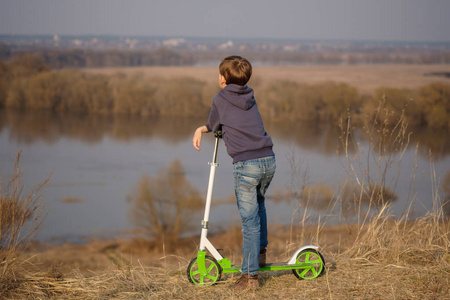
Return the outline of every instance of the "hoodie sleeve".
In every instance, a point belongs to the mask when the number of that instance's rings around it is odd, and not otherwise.
[[[206,126],[208,130],[208,132],[212,131],[213,132],[217,131],[220,127],[220,120],[218,111],[215,104],[215,101],[213,101],[212,107],[210,113],[208,121],[208,123]]]

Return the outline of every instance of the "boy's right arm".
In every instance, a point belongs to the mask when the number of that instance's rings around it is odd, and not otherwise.
[[[202,134],[208,132],[208,129],[206,125],[204,125],[199,127],[195,130],[195,131],[193,139],[193,145],[196,150],[201,151],[200,147],[201,145]]]

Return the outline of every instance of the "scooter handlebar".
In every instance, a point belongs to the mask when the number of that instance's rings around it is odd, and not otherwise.
[[[222,137],[222,131],[221,130],[217,130],[215,133],[215,137],[221,139]]]

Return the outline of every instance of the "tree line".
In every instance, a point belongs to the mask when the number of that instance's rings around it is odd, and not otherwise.
[[[165,47],[161,47],[154,50],[128,50],[112,49],[104,50],[68,48],[57,49],[53,48],[33,49],[13,49],[0,41],[0,60],[6,61],[18,54],[30,53],[42,57],[51,69],[72,68],[123,67],[144,66],[175,66],[192,65],[220,61],[225,54],[219,50],[197,51],[182,50],[178,51]],[[297,65],[308,64],[381,64],[397,63],[402,64],[450,64],[450,51],[446,49],[418,50],[404,51],[404,49],[388,49],[360,50],[350,50],[345,52],[334,49],[315,51],[308,49],[289,51],[262,51],[247,49],[243,50],[246,57],[252,61],[275,64],[293,64]]]
[[[177,116],[192,117],[207,116],[213,96],[218,92],[217,84],[211,84],[189,77],[181,77],[168,80],[158,77],[146,77],[140,74],[126,76],[120,72],[112,75],[92,74],[76,69],[52,70],[41,56],[28,54],[13,57],[9,62],[0,62],[0,108],[6,108],[26,110],[40,110],[83,113],[88,114],[121,114],[135,116]],[[403,116],[410,125],[440,129],[450,129],[450,85],[442,83],[435,83],[413,89],[403,89],[388,87],[380,87],[371,95],[360,94],[357,88],[343,83],[327,82],[316,84],[302,84],[290,81],[280,80],[269,83],[261,84],[256,80],[250,83],[255,89],[260,110],[263,116],[272,120],[296,120],[322,122],[336,122],[351,116],[355,124],[363,124],[367,120],[382,119],[388,115],[394,117]]]
[[[309,85],[288,81],[277,81],[262,88],[263,92],[259,98],[261,113],[277,120],[298,120],[324,122],[334,122],[351,117],[354,125],[366,125],[373,121],[382,122],[388,118],[395,120],[402,118],[412,127],[425,127],[437,129],[450,129],[450,85],[442,83],[433,83],[414,89],[405,89],[389,87],[379,87],[370,95],[360,94],[356,88],[344,83],[328,82]]]
[[[128,51],[114,49],[106,50],[76,49],[66,49],[62,50],[48,49],[36,50],[28,53],[42,58],[50,68],[54,69],[71,68],[85,68],[108,67],[122,67],[145,66],[174,66],[191,65],[195,64],[195,60],[192,55],[185,53],[180,53],[164,47],[152,51],[134,50],[126,50]],[[0,47],[0,59],[7,59],[12,57],[6,53],[3,54]]]

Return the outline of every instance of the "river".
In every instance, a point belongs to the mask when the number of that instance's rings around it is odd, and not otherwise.
[[[193,149],[191,141],[195,128],[205,122],[201,119],[163,118],[136,119],[129,117],[62,115],[36,112],[30,113],[0,111],[0,173],[3,190],[12,174],[16,152],[22,151],[20,162],[23,168],[24,194],[52,174],[44,194],[48,215],[37,239],[46,242],[83,242],[90,238],[103,237],[107,238],[130,234],[136,226],[132,220],[130,199],[143,175],[155,177],[175,160],[179,160],[184,168],[186,180],[205,196],[213,147],[213,135],[206,135],[202,144],[202,153]],[[277,160],[277,172],[268,194],[267,205],[269,224],[289,224],[297,222],[293,212],[303,214],[306,208],[309,222],[314,223],[320,220],[329,224],[355,221],[356,217],[344,212],[343,202],[347,196],[342,190],[349,181],[349,160],[360,175],[366,172],[375,180],[378,176],[374,164],[379,156],[373,152],[368,139],[359,134],[355,134],[355,142],[359,144],[359,148],[346,157],[340,145],[340,131],[337,126],[294,123],[279,124],[266,122],[266,129],[272,137]],[[413,135],[400,160],[398,152],[391,153],[391,164],[386,173],[386,186],[397,195],[391,204],[391,212],[399,218],[407,207],[411,207],[410,217],[421,216],[433,208],[433,202],[443,200],[441,185],[450,171],[449,138],[447,134],[435,137],[425,145],[420,144],[425,138]],[[235,203],[224,199],[232,199],[233,189],[232,162],[223,144],[220,145],[214,197],[220,199],[212,209],[209,226],[218,230],[240,221]],[[321,187],[321,198],[309,190],[309,201],[298,201],[298,194],[304,185],[311,187]],[[202,211],[200,210],[194,221],[200,224]],[[294,196],[286,198],[290,190]],[[328,209],[334,201],[333,210]],[[433,168],[437,179],[433,179]]]

